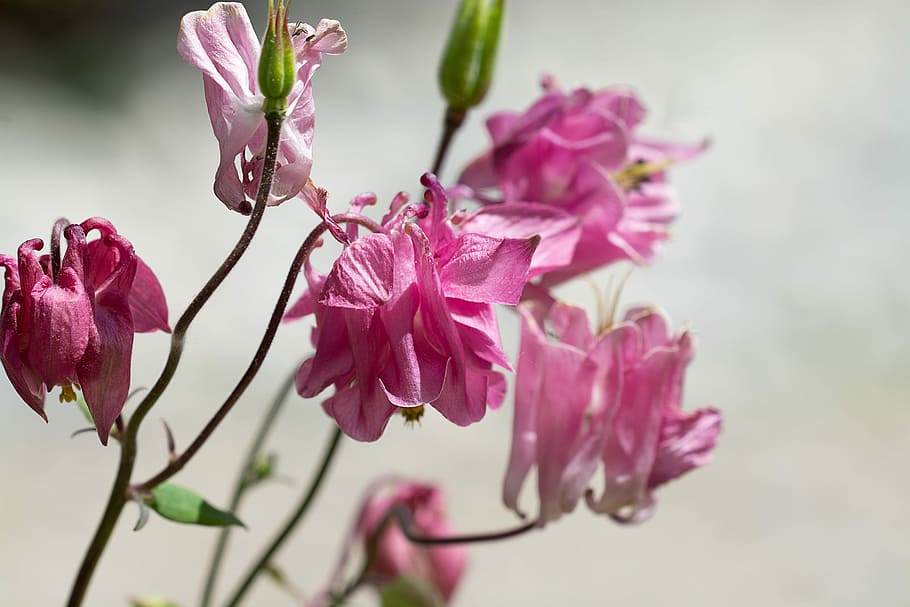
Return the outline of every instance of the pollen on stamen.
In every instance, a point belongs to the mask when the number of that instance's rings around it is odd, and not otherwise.
[[[77,396],[71,384],[66,385],[61,387],[61,391],[59,395],[59,399],[60,403],[73,402],[77,400]]]
[[[425,405],[419,405],[415,407],[401,407],[401,414],[405,419],[405,426],[412,427],[416,424],[419,424],[422,417],[425,411]]]

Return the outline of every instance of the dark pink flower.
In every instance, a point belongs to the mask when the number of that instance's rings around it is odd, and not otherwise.
[[[74,400],[73,384],[81,388],[102,442],[106,444],[111,427],[122,409],[129,390],[131,352],[134,332],[168,331],[166,302],[161,287],[153,273],[135,253],[132,246],[106,219],[93,218],[66,228],[67,249],[59,269],[52,268],[51,256],[36,253],[44,246],[40,239],[28,240],[19,247],[18,260],[2,254],[0,261],[6,272],[0,332],[0,358],[13,386],[28,405],[46,420],[44,398],[47,390],[61,385],[61,400]],[[88,243],[85,235],[95,229],[101,237]]]
[[[670,335],[665,318],[653,309],[631,309],[624,320],[598,334],[592,333],[583,309],[556,303],[545,319],[542,306],[524,305],[519,307],[522,319],[521,355],[516,380],[516,403],[512,448],[503,488],[504,504],[518,512],[518,497],[522,485],[531,468],[536,466],[540,505],[539,520],[541,525],[573,510],[583,495],[592,511],[608,514],[619,520],[636,522],[646,519],[653,510],[655,488],[709,462],[721,427],[720,412],[709,408],[687,413],[682,410],[682,390],[685,369],[693,355],[693,342],[687,332]],[[596,497],[587,485],[600,466],[605,477],[602,495]]]
[[[398,520],[389,520],[376,545],[373,559],[368,573],[370,577],[390,581],[402,576],[415,577],[428,582],[448,604],[464,572],[467,561],[467,548],[462,545],[427,547],[413,544],[405,536],[400,529]],[[401,482],[387,491],[370,496],[362,509],[357,524],[357,536],[363,542],[366,550],[368,543],[393,506],[403,508],[410,514],[410,530],[419,535],[431,537],[452,536],[453,530],[446,515],[444,494],[440,488],[429,484]]]
[[[652,260],[659,242],[668,237],[668,227],[678,213],[674,194],[666,183],[666,170],[672,163],[698,155],[704,146],[680,146],[647,140],[635,132],[646,111],[633,93],[617,89],[608,89],[598,92],[580,89],[565,94],[548,79],[545,94],[524,113],[500,112],[488,119],[487,126],[493,142],[492,147],[469,165],[461,175],[460,182],[472,189],[479,200],[495,207],[495,203],[530,203],[552,205],[580,220],[581,234],[568,265],[543,275],[542,284],[552,285],[584,272],[621,259],[643,264]]]
[[[406,417],[418,417],[427,403],[452,422],[463,426],[481,420],[488,407],[499,407],[506,391],[504,377],[491,367],[511,368],[501,348],[493,304],[515,305],[520,298],[538,239],[497,237],[458,229],[446,216],[447,198],[433,175],[422,178],[427,191],[425,204],[407,206],[405,196],[398,196],[381,232],[357,238],[346,247],[326,277],[307,267],[308,290],[288,315],[293,318],[314,312],[317,325],[314,333],[315,355],[303,363],[297,378],[298,392],[309,398],[334,385],[335,393],[322,404],[343,430],[355,439],[367,441],[379,439],[391,415],[400,409]]]
[[[185,60],[203,73],[205,97],[212,126],[220,147],[220,163],[215,176],[214,189],[216,195],[228,208],[246,214],[252,209],[248,199],[254,199],[262,169],[266,134],[263,106],[264,98],[258,88],[257,73],[261,48],[243,5],[239,3],[216,3],[207,11],[195,11],[183,16],[178,36],[178,51]],[[276,205],[297,195],[307,187],[312,164],[312,152],[315,115],[311,78],[321,63],[323,54],[340,54],[346,49],[347,36],[338,21],[321,20],[315,29],[306,24],[292,24],[291,29],[296,53],[297,79],[287,99],[287,113],[283,125],[276,170],[269,205]]]

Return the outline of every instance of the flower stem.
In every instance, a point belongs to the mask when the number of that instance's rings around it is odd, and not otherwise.
[[[463,124],[467,113],[465,109],[457,109],[450,106],[447,109],[444,117],[443,130],[439,143],[434,163],[431,172],[438,175],[442,169],[447,152],[455,134]]]
[[[242,257],[253,238],[262,219],[269,197],[275,167],[283,115],[274,114],[266,116],[268,130],[265,162],[255,204],[245,229],[229,255],[191,302],[174,327],[169,354],[163,370],[153,387],[139,405],[128,423],[122,440],[119,466],[104,513],[81,564],[68,601],[68,607],[77,607],[81,605],[95,570],[128,497],[129,482],[133,470],[138,449],[137,442],[138,431],[142,421],[164,392],[174,375],[182,354],[186,333],[194,318]]]
[[[249,473],[261,451],[266,439],[270,432],[283,406],[287,401],[293,387],[298,369],[295,365],[292,371],[278,389],[273,400],[264,417],[249,449],[241,465],[236,479],[228,508],[229,512],[236,514],[238,510],[244,494],[248,486]],[[228,526],[221,528],[206,578],[202,599],[200,603],[202,607],[209,607],[212,601],[212,597],[226,549],[232,527]]]
[[[262,339],[248,367],[231,393],[187,449],[155,475],[143,482],[132,486],[135,492],[146,492],[172,477],[186,465],[204,444],[240,398],[254,378],[264,361],[279,326],[300,271],[305,261],[327,229],[327,225],[323,222],[311,232],[300,247],[292,263]],[[380,229],[373,221],[360,215],[346,214],[333,216],[334,220],[339,223],[355,223],[375,231]]]
[[[50,260],[51,278],[56,283],[61,266],[61,236],[65,228],[71,223],[65,218],[59,218],[55,223],[52,229],[50,245]]]
[[[307,491],[297,507],[263,553],[250,569],[226,605],[228,607],[236,607],[251,587],[259,573],[267,566],[274,555],[287,539],[306,513],[319,490],[326,474],[333,459],[342,436],[341,430],[336,427],[333,431],[322,458],[320,466]]]

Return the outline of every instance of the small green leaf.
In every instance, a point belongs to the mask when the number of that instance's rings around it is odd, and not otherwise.
[[[151,490],[151,497],[145,500],[148,505],[160,515],[165,518],[180,523],[214,526],[228,526],[233,525],[244,526],[242,522],[231,513],[220,510],[214,507],[197,494],[191,490],[168,483],[164,483]]]
[[[81,412],[82,412],[86,419],[92,426],[94,429],[94,421],[89,410],[82,394],[79,394],[76,403]]]
[[[181,607],[179,604],[169,601],[158,595],[152,595],[144,597],[134,597],[130,599],[129,607]]]
[[[266,454],[258,454],[247,471],[244,480],[244,489],[248,489],[253,487],[264,481],[274,477],[277,466],[277,454],[272,453]]]
[[[431,585],[422,579],[411,577],[401,577],[380,589],[381,607],[444,607],[445,603],[443,599]]]

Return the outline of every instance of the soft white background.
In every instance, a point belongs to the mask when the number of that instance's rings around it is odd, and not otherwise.
[[[510,3],[495,85],[455,143],[444,179],[487,143],[481,117],[498,108],[524,108],[536,97],[538,76],[549,70],[565,86],[634,85],[651,110],[646,132],[688,141],[710,135],[714,145],[703,158],[674,172],[684,211],[656,266],[632,273],[623,302],[655,302],[697,333],[699,350],[688,376],[686,402],[723,408],[726,426],[713,464],[662,490],[657,515],[643,527],[621,528],[582,509],[540,533],[471,551],[471,565],[456,602],[460,605],[898,606],[910,600],[907,463],[910,459],[908,222],[910,215],[909,12],[903,2],[515,1]],[[226,211],[210,192],[218,152],[206,117],[200,76],[173,52],[177,11],[166,27],[138,30],[130,44],[110,48],[133,74],[117,103],[103,104],[57,85],[38,69],[23,78],[13,55],[0,58],[0,251],[12,253],[23,239],[47,235],[56,217],[106,216],[127,236],[164,283],[174,319],[237,238],[245,219]],[[417,178],[429,165],[443,109],[436,92],[435,68],[455,2],[295,2],[291,14],[299,19],[339,18],[351,37],[347,55],[327,58],[315,83],[318,112],[315,179],[332,192],[331,207],[339,211],[352,194],[373,189],[385,201],[399,189],[419,193]],[[108,492],[118,454],[89,435],[67,438],[84,423],[77,412],[49,397],[47,426],[1,380],[0,396],[0,605],[61,605]],[[470,429],[456,429],[431,413],[415,431],[395,421],[377,445],[344,444],[327,489],[277,562],[302,590],[315,591],[329,569],[361,488],[375,475],[392,471],[445,483],[455,524],[466,532],[497,529],[514,523],[498,499],[510,437],[510,405]],[[184,447],[230,390],[258,341],[292,254],[316,220],[299,202],[269,211],[249,254],[193,325],[179,373],[143,428],[138,474],[143,478],[164,464],[165,444],[159,420],[166,418]],[[160,593],[193,605],[216,532],[152,519],[141,533],[130,532],[136,511],[129,505],[98,570],[86,604],[121,606],[130,594]],[[293,399],[270,444],[280,452],[280,472],[294,480],[255,491],[241,515],[252,530],[237,532],[223,580],[239,574],[299,495],[330,426],[316,403]],[[224,504],[238,460],[275,385],[309,349],[308,328],[300,324],[283,327],[260,376],[215,437],[177,480]],[[167,336],[137,336],[133,383],[150,386],[165,358]],[[271,584],[261,580],[247,605],[291,604]],[[591,303],[590,288],[584,284],[562,294],[571,301]],[[516,322],[504,312],[505,344],[514,352]],[[248,7],[260,26],[266,3],[251,2]],[[367,593],[353,604],[372,603]]]

